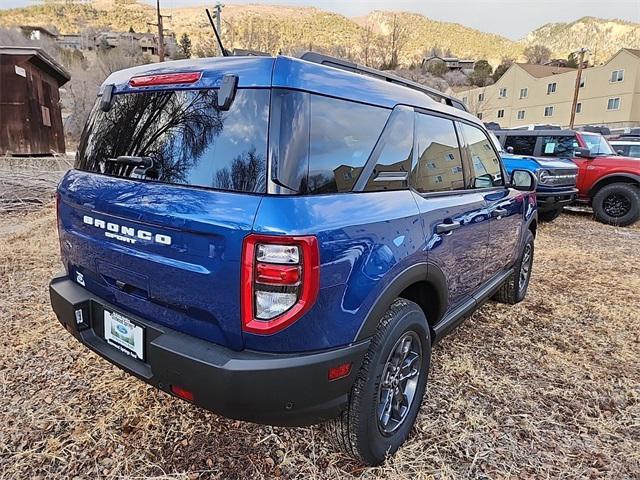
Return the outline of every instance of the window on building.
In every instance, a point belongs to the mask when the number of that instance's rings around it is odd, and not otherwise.
[[[464,189],[464,181],[461,156],[456,133],[453,122],[449,119],[416,113],[416,140],[418,152],[418,161],[411,173],[411,185],[418,191],[422,193]]]
[[[503,118],[504,116],[504,109],[499,109],[497,112],[497,118]]]
[[[616,98],[612,98],[608,99],[607,108],[607,110],[618,110],[620,107],[620,99],[621,98],[617,97]]]
[[[468,98],[469,97],[465,96],[463,97],[462,98],[462,103],[466,105],[468,102]]]
[[[507,88],[500,88],[499,93],[499,97],[504,98],[508,97],[507,96]]]
[[[585,86],[586,78],[584,74],[583,76],[582,74],[580,83],[579,88],[583,88]]]
[[[581,109],[582,105],[581,102],[579,102],[576,104],[576,108],[575,112],[577,113],[581,113]]]
[[[521,88],[520,90],[520,94],[519,98],[522,99],[527,98],[528,96],[528,88]]]
[[[480,93],[479,95],[478,93],[478,102],[480,102],[484,101],[484,93]]]
[[[612,83],[622,82],[624,79],[624,71],[625,70],[621,69],[620,70],[616,70],[612,71],[610,81]]]
[[[397,190],[407,188],[409,176],[411,169],[411,162],[413,153],[413,136],[410,132],[414,132],[414,111],[401,107],[394,110],[383,132],[380,140],[384,146],[377,156],[376,165],[365,187],[365,191]]]
[[[498,157],[495,151],[492,147],[492,142],[482,130],[468,124],[459,124],[463,134],[471,163],[471,177],[468,182],[469,188],[485,188],[499,186],[504,184],[503,178]],[[490,149],[484,146],[489,145]]]
[[[549,83],[547,87],[547,94],[555,93],[557,88],[557,83],[555,82],[551,82],[553,83]]]
[[[525,117],[525,110],[519,110],[517,113],[517,119],[519,120],[523,120]]]
[[[553,116],[554,111],[554,107],[552,106],[546,106],[544,110],[544,116],[547,117]]]
[[[504,144],[505,150],[508,146],[513,148],[513,153],[520,155],[534,155],[534,153],[536,142],[536,136],[529,135],[527,136],[507,136]]]

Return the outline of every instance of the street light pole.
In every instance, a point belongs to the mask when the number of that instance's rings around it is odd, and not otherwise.
[[[575,86],[570,118],[569,128],[572,129],[574,128],[576,110],[578,101],[583,66],[585,54],[590,51],[586,48],[582,48],[577,52],[573,53],[579,53],[579,58],[578,67]]]

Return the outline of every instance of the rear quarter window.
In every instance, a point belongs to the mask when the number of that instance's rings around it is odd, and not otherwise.
[[[388,109],[303,92],[278,89],[273,92],[273,106],[270,130],[270,151],[273,168],[272,178],[277,183],[299,193],[312,194],[347,192],[352,190],[377,141],[390,113]]]
[[[115,95],[110,110],[104,113],[97,102],[92,111],[79,145],[76,169],[116,176],[242,192],[264,192],[266,188],[266,162],[270,91],[257,89],[240,89],[228,112],[217,109],[217,90],[210,89],[132,93]],[[151,166],[142,173],[121,157],[151,159]]]
[[[519,155],[526,155],[533,156],[535,148],[537,137],[533,136],[507,136],[504,143],[504,148],[506,151],[507,147],[513,147],[513,153]]]

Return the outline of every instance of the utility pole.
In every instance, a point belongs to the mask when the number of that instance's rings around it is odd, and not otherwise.
[[[571,109],[571,113],[569,126],[570,130],[574,128],[575,116],[578,100],[580,86],[585,54],[589,52],[588,48],[582,48],[575,53],[579,53],[579,58],[578,67],[575,86],[574,89],[574,95]]]
[[[217,30],[219,35],[222,36],[221,25],[221,11],[224,6],[220,1],[218,1],[215,6],[216,27]]]
[[[164,62],[165,55],[164,46],[164,37],[163,18],[170,18],[170,16],[161,15],[160,8],[160,0],[156,0],[157,6],[157,23],[148,23],[148,25],[157,26],[158,30],[158,52],[159,62]]]

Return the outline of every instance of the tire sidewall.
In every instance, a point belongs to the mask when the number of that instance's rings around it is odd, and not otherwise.
[[[627,226],[637,221],[640,217],[640,189],[632,184],[622,183],[618,183],[605,186],[599,190],[594,197],[592,206],[598,220],[604,223],[619,226]],[[604,209],[604,200],[613,193],[617,193],[626,196],[631,201],[631,208],[624,216],[618,217],[613,217],[607,214]]]
[[[431,343],[429,329],[424,314],[417,305],[411,303],[403,309],[398,318],[390,324],[384,338],[382,346],[372,357],[372,374],[367,380],[361,392],[363,409],[365,420],[359,425],[361,438],[367,439],[366,445],[360,446],[367,451],[365,456],[373,460],[374,464],[382,462],[386,455],[394,453],[407,438],[415,421],[424,396],[430,364],[431,350]],[[422,343],[422,365],[414,399],[406,418],[401,426],[392,434],[388,436],[383,435],[378,426],[377,408],[378,404],[379,387],[385,364],[398,339],[407,331],[414,331]]]

